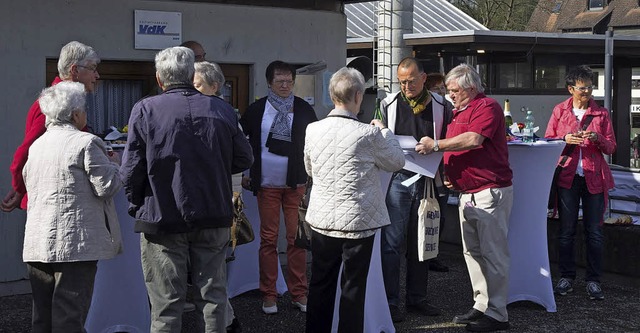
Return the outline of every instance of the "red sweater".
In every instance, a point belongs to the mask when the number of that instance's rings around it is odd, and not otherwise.
[[[36,139],[46,132],[45,122],[46,118],[44,114],[42,114],[38,100],[36,100],[30,108],[26,119],[25,136],[22,143],[16,150],[10,169],[12,176],[12,186],[15,191],[21,193],[26,193],[26,189],[22,174],[22,170],[28,158],[28,152],[30,147]],[[25,194],[19,207],[26,210],[27,206],[27,195]],[[62,81],[59,77],[56,77],[52,83],[52,86]]]

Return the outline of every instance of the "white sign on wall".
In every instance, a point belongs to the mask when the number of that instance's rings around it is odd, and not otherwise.
[[[175,12],[151,11],[141,10],[135,10],[134,17],[134,25],[135,49],[152,49],[159,50],[180,45],[182,42],[182,29],[181,12]]]
[[[640,113],[640,104],[632,104],[631,103],[630,108],[631,113]]]

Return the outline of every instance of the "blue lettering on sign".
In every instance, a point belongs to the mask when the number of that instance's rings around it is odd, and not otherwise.
[[[167,25],[141,25],[143,24],[139,25],[139,29],[138,34],[162,35],[164,36]]]

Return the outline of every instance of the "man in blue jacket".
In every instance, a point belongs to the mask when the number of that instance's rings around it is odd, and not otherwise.
[[[145,281],[151,305],[151,332],[180,332],[182,324],[181,318],[187,291],[187,262],[191,264],[191,279],[195,289],[194,302],[200,315],[198,331],[225,332],[227,320],[226,305],[227,298],[225,257],[233,215],[231,174],[248,169],[253,161],[251,148],[238,124],[237,118],[231,105],[218,98],[201,94],[192,85],[194,73],[194,52],[184,47],[172,47],[159,52],[155,57],[156,79],[164,93],[140,100],[133,108],[130,116],[128,138],[121,169],[127,197],[130,203],[129,212],[135,219],[135,231],[141,233],[141,257]]]

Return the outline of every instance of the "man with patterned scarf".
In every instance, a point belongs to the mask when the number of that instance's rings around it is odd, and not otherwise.
[[[266,68],[266,77],[269,87],[268,95],[251,104],[243,115],[240,121],[252,147],[255,161],[250,170],[249,177],[243,177],[243,187],[252,191],[257,198],[260,221],[260,243],[259,256],[260,290],[263,298],[262,311],[266,314],[278,313],[276,284],[278,273],[278,263],[277,244],[281,208],[284,213],[287,244],[287,285],[292,298],[293,305],[302,311],[306,312],[307,299],[306,250],[294,246],[294,242],[298,219],[298,206],[304,193],[307,176],[303,162],[306,127],[310,123],[318,120],[312,107],[302,99],[293,95],[296,72],[290,65],[281,61],[274,61]]]
[[[400,309],[400,260],[402,255],[406,256],[407,269],[406,278],[406,310],[429,316],[440,315],[440,310],[427,302],[428,261],[420,262],[418,258],[417,241],[418,237],[417,232],[418,208],[427,181],[433,181],[437,189],[443,190],[441,173],[436,174],[435,179],[423,177],[409,186],[401,184],[412,177],[416,174],[403,169],[393,174],[386,199],[386,204],[392,224],[382,228],[381,248],[383,273],[387,297],[393,322],[404,321],[404,316]],[[413,136],[417,141],[426,136],[439,139],[445,136],[446,126],[452,118],[452,110],[440,95],[429,92],[425,85],[427,77],[419,60],[410,57],[402,60],[397,67],[397,75],[401,91],[390,95],[381,102],[383,120],[396,135]],[[442,203],[446,197],[442,196]]]

